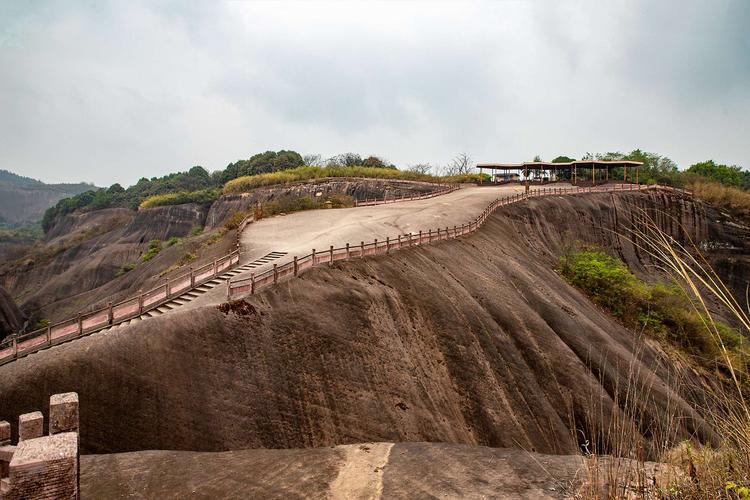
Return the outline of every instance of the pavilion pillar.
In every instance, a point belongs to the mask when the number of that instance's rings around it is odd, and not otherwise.
[[[524,169],[525,187],[525,192],[528,192],[529,190],[528,170],[528,169],[527,165],[524,165]]]
[[[639,184],[639,179],[638,175],[639,171],[639,167],[640,166],[636,165],[635,170],[635,184]]]
[[[627,181],[627,165],[624,165],[623,167],[624,173],[623,178],[623,182],[626,183]]]
[[[608,164],[605,168],[605,181],[609,182],[609,166]]]
[[[482,171],[482,167],[479,167],[480,179],[480,180],[479,184],[482,185],[483,181]]]
[[[595,185],[596,183],[596,177],[595,164],[592,163],[592,185]]]
[[[573,176],[572,174],[573,179],[573,183],[574,185],[577,184],[577,164],[574,164],[573,167]]]

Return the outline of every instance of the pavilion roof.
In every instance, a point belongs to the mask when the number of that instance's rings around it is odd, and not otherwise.
[[[535,168],[547,168],[552,169],[564,167],[580,166],[584,167],[593,165],[600,166],[639,166],[644,164],[641,162],[626,160],[579,160],[575,161],[562,163],[544,162],[503,163],[483,163],[475,165],[477,168],[496,169],[512,169]]]

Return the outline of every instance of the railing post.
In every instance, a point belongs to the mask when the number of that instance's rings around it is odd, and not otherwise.
[[[144,304],[143,306],[144,301],[143,298],[143,294],[140,294],[138,298],[138,312],[139,316],[143,314],[143,310]]]
[[[254,294],[255,292],[255,273],[251,273],[251,294]]]
[[[294,276],[298,276],[298,260],[297,256],[294,256],[293,261],[293,274]]]
[[[378,241],[376,237],[374,240],[374,254],[376,254],[377,256],[378,250],[377,251]]]
[[[229,279],[227,279],[227,285],[226,294],[227,300],[228,302],[231,298],[231,278]]]
[[[386,254],[389,254],[390,252],[390,239],[387,235],[386,240]]]
[[[419,237],[418,244],[421,245],[422,243],[422,232],[420,229],[419,233]]]
[[[333,260],[334,249],[333,245],[331,245],[329,251],[329,267],[332,266]]]
[[[312,262],[311,266],[314,267],[316,263],[315,261],[316,255],[316,251],[313,247],[311,254]]]
[[[278,281],[278,276],[277,265],[275,262],[273,265],[273,281],[275,285]]]
[[[77,316],[78,330],[78,335],[81,335],[83,332],[83,323],[82,314],[79,312]]]
[[[50,345],[51,345],[51,324],[49,324],[47,325],[46,336],[47,344]]]
[[[445,230],[445,238],[446,240],[449,239],[449,227],[446,227]]]
[[[402,247],[401,239],[401,235],[399,233],[398,238],[398,249],[401,249]]]
[[[192,289],[195,285],[195,280],[194,269],[191,267],[189,268],[190,272],[190,285]]]
[[[166,298],[169,299],[170,297],[170,285],[169,278],[165,278],[165,282]]]
[[[16,358],[18,357],[18,349],[17,340],[14,336],[12,340],[13,357]]]
[[[360,246],[360,257],[364,257],[364,250],[365,252],[364,245],[364,241],[361,241]]]
[[[347,241],[346,246],[346,259],[348,260],[350,257],[350,245]]]
[[[113,324],[113,306],[112,302],[108,302],[108,324],[111,325]]]
[[[440,229],[441,228],[437,228],[437,241],[440,241],[441,238]]]
[[[411,231],[409,234],[409,241],[407,246],[410,247],[412,246],[413,239],[413,235]]]
[[[454,225],[453,230],[453,237],[455,238],[457,235],[457,227],[458,226]]]

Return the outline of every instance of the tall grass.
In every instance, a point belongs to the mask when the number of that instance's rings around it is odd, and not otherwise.
[[[152,208],[160,206],[165,206],[189,203],[210,204],[218,199],[220,192],[218,188],[211,188],[195,191],[185,191],[170,193],[159,194],[148,197],[139,204],[139,209],[143,209]]]
[[[682,424],[673,414],[657,420],[657,431],[665,432],[662,443],[670,448],[662,450],[657,459],[667,466],[667,475],[657,482],[652,463],[648,464],[638,450],[642,449],[640,435],[629,430],[631,426],[627,421],[615,422],[614,426],[619,433],[610,452],[617,457],[635,458],[635,464],[618,458],[606,460],[593,453],[584,461],[586,480],[580,494],[585,498],[624,498],[628,497],[657,498],[750,498],[750,406],[747,399],[748,375],[746,368],[738,364],[722,333],[720,323],[714,319],[708,302],[717,300],[733,318],[745,336],[750,335],[750,304],[743,305],[735,298],[692,241],[682,245],[665,232],[645,211],[641,211],[639,224],[627,238],[638,248],[648,254],[659,268],[680,286],[690,301],[694,313],[698,315],[721,356],[728,378],[706,376],[706,384],[699,387],[683,386],[687,391],[694,390],[706,395],[706,400],[699,412],[715,431],[721,442],[716,446],[687,441],[674,444],[675,435],[669,436],[669,429]],[[649,400],[649,388],[636,386],[634,396],[620,405],[624,413],[632,415],[636,422],[641,413],[637,408]],[[609,465],[602,471],[599,464],[605,460]]]
[[[395,169],[353,166],[354,167],[330,166],[323,167],[315,166],[303,166],[294,169],[241,177],[229,181],[224,185],[223,193],[228,194],[245,192],[259,187],[284,184],[294,182],[332,177],[357,177],[381,179],[388,179],[446,183],[475,182],[479,180],[479,174],[469,174],[445,177],[434,176],[417,172],[405,171]]]
[[[750,221],[750,192],[742,189],[722,185],[718,183],[706,181],[700,181],[694,183],[689,186],[695,196],[728,212],[733,215]]]

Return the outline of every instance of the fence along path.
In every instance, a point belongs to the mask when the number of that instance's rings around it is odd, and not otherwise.
[[[4,364],[37,351],[136,319],[149,317],[149,313],[221,277],[240,263],[241,232],[254,220],[254,216],[250,215],[241,221],[237,229],[234,251],[212,262],[177,277],[166,280],[164,284],[138,295],[116,303],[110,302],[104,307],[88,312],[78,314],[76,317],[61,321],[31,332],[24,333],[0,342],[0,365]],[[426,194],[388,198],[366,200],[357,204],[359,206],[374,205],[430,198],[457,190],[461,186],[433,184],[434,190]],[[229,272],[229,277],[235,272]]]
[[[138,295],[116,303],[110,302],[104,307],[85,313],[80,313],[75,317],[52,324],[44,328],[21,334],[0,343],[0,365],[45,348],[123,323],[140,317],[149,312],[154,310],[178,297],[215,279],[237,265],[240,260],[240,235],[246,226],[254,220],[250,215],[238,225],[234,251],[205,265],[194,269],[178,277],[165,280],[165,283]]]
[[[476,231],[494,211],[501,207],[535,197],[608,192],[623,192],[653,190],[663,190],[685,194],[692,194],[688,191],[660,185],[647,186],[631,184],[622,184],[613,186],[558,188],[544,188],[525,193],[512,195],[496,199],[473,221],[457,226],[406,234],[366,243],[362,241],[358,244],[346,243],[345,247],[336,248],[332,246],[322,251],[312,250],[310,254],[300,257],[295,256],[292,261],[280,266],[274,264],[273,268],[262,273],[245,278],[227,281],[227,300],[242,294],[253,294],[288,277],[293,277],[313,267],[338,261],[373,255],[387,254],[396,250],[438,241],[452,239]]]

